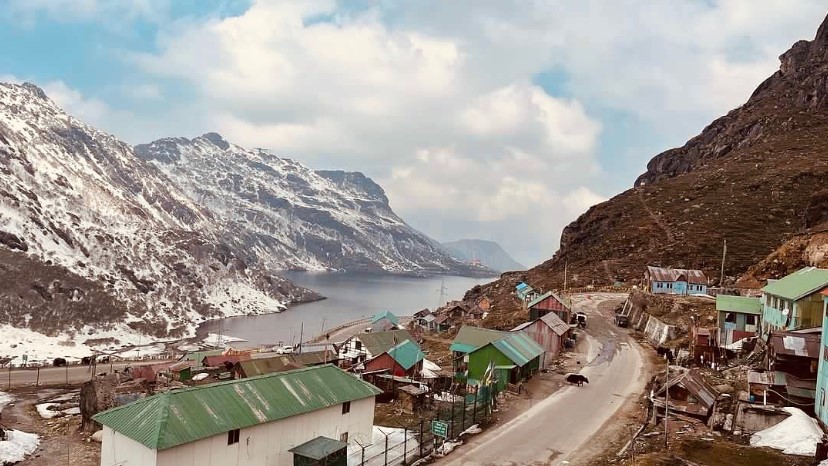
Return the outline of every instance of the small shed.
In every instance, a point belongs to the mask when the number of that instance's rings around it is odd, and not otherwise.
[[[563,321],[554,313],[550,313],[534,321],[525,323],[511,330],[513,332],[522,332],[526,334],[542,347],[545,351],[545,356],[541,361],[541,366],[544,367],[550,363],[553,357],[560,353],[564,346],[564,341],[569,335],[571,331],[571,327]]]
[[[400,376],[411,376],[419,374],[422,368],[424,354],[417,343],[410,340],[406,340],[396,345],[379,355],[364,363],[366,372],[376,372],[384,370],[391,375]]]
[[[424,404],[426,399],[427,389],[421,386],[413,385],[405,385],[398,388],[397,393],[403,410],[412,413],[419,412],[421,408]]]
[[[293,453],[293,466],[347,466],[347,443],[322,436],[320,436],[287,451]]]
[[[141,365],[132,367],[132,374],[135,379],[141,378],[149,382],[153,383],[157,381],[158,375],[164,372],[168,372],[169,367],[174,363],[169,362],[165,363]]]
[[[652,400],[657,409],[663,412],[665,405],[665,389],[669,391],[669,405],[670,411],[683,413],[695,417],[707,420],[712,413],[718,398],[719,393],[704,382],[700,372],[696,369],[685,370],[681,373],[673,377],[668,377],[669,382],[653,392]]]
[[[194,361],[180,361],[170,365],[168,369],[172,376],[173,380],[183,381],[191,380],[193,367],[194,367],[198,364]]]
[[[529,378],[540,369],[540,362],[544,349],[524,333],[518,332],[514,333],[508,333],[503,337],[491,343],[485,345],[473,351],[463,359],[468,361],[466,375],[468,380],[480,380],[484,375],[489,365],[493,363],[497,372],[499,390],[505,388],[507,383],[517,384]]]
[[[371,319],[371,332],[381,332],[400,329],[399,318],[389,311],[382,311],[373,315]]]
[[[566,303],[562,298],[553,292],[550,291],[535,298],[527,303],[527,308],[529,312],[529,320],[534,321],[550,313],[555,313],[560,319],[566,323],[570,322],[571,316],[571,306]]]

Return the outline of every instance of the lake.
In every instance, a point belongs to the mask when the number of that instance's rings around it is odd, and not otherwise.
[[[298,343],[303,322],[305,341],[335,326],[370,316],[379,311],[388,310],[399,316],[410,315],[424,308],[432,309],[450,300],[461,299],[466,291],[478,284],[487,283],[495,279],[451,276],[423,278],[364,274],[347,272],[340,273],[285,272],[279,274],[299,285],[309,288],[325,296],[325,300],[293,306],[281,313],[256,316],[227,318],[204,323],[199,330],[241,338],[255,344]],[[444,288],[441,301],[441,283]]]

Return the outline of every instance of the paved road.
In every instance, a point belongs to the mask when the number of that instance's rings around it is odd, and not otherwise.
[[[611,299],[619,299],[619,294],[593,293],[572,297],[575,310],[589,314],[590,354],[595,356],[581,372],[589,378],[590,384],[583,387],[565,386],[518,417],[499,427],[472,439],[440,463],[454,466],[477,465],[556,465],[576,459],[579,451],[590,439],[616,412],[628,398],[637,396],[644,388],[643,360],[638,348],[632,343],[625,329],[619,329],[609,322],[610,313],[600,316],[597,309],[598,303]]]
[[[10,380],[8,369],[0,369],[0,389],[9,388],[9,379],[11,382],[11,387],[32,386],[37,384],[41,386],[50,385],[63,385],[67,383],[72,384],[78,384],[90,380],[93,374],[91,366],[79,365],[74,365],[63,367],[42,367],[39,371],[34,368],[12,368]],[[128,364],[132,366],[165,362],[158,360],[147,360],[138,362],[134,361],[99,364],[95,368],[95,373],[106,373],[117,370],[122,371]]]

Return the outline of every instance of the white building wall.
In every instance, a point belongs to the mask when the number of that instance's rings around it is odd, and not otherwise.
[[[138,442],[115,431],[111,427],[103,426],[103,434],[100,466],[156,466],[157,451],[149,448]]]
[[[215,436],[164,450],[158,451],[158,466],[292,466],[294,457],[288,450],[322,435],[339,441],[341,433],[349,432],[349,443],[358,440],[364,444],[370,442],[373,423],[375,401],[373,397],[352,401],[349,414],[342,414],[342,405],[336,406],[240,430],[239,443],[227,446],[227,432]]]

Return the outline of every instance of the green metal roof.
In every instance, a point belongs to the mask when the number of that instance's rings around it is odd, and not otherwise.
[[[395,325],[399,325],[399,321],[398,317],[389,311],[382,311],[373,315],[372,320],[371,319],[372,324],[384,318],[391,322]]]
[[[828,269],[821,269],[813,267],[806,267],[783,278],[774,282],[770,283],[762,289],[764,293],[795,301],[820,290],[828,284]]]
[[[406,340],[391,348],[387,352],[403,369],[407,370],[414,366],[419,362],[423,360],[425,355],[421,350],[418,344],[410,340]]]
[[[324,365],[166,392],[102,412],[93,417],[96,421],[152,449],[165,449],[238,429],[270,422],[377,395],[381,390],[331,365]]]
[[[211,350],[194,352],[190,352],[185,355],[182,359],[183,360],[195,361],[200,365],[205,356],[213,356],[220,355],[224,352],[221,348],[216,350]]]
[[[550,291],[547,292],[539,296],[527,304],[527,308],[531,308],[531,307],[552,296],[554,294]]]
[[[381,332],[361,333],[354,337],[359,339],[371,354],[373,356],[380,355],[396,345],[406,340],[413,340],[413,338],[407,330],[394,330]]]
[[[347,448],[347,443],[342,442],[322,436],[319,436],[305,443],[293,448],[288,451],[298,456],[312,459],[318,461],[324,459],[330,455],[339,451]]]
[[[450,350],[465,353],[469,353],[494,341],[505,337],[509,333],[500,331],[465,325],[467,326],[462,326],[450,347]]]
[[[762,305],[760,299],[757,297],[750,297],[723,295],[716,295],[716,309],[719,311],[735,312],[745,314],[761,315],[762,311]]]
[[[492,345],[517,365],[523,366],[543,353],[544,349],[525,333],[518,332],[511,333],[506,337],[492,343]]]

